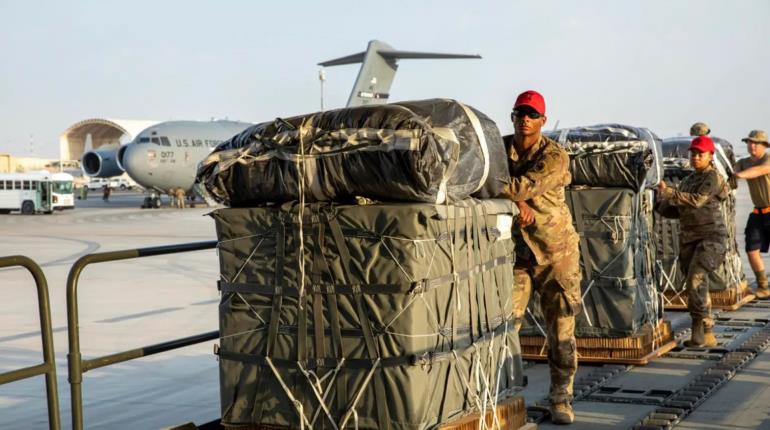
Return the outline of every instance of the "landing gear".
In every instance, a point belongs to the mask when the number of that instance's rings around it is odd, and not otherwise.
[[[141,207],[143,209],[148,208],[157,209],[161,207],[161,200],[159,196],[155,193],[153,193],[149,196],[145,197],[143,203]]]

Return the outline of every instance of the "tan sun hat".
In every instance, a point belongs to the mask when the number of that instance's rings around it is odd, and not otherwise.
[[[710,129],[707,124],[706,124],[702,122],[697,122],[691,126],[690,131],[690,135],[693,136],[700,136],[707,135],[710,133]]]
[[[747,137],[742,139],[742,141],[747,142],[751,141],[752,142],[762,143],[766,145],[766,146],[770,146],[770,142],[768,140],[768,134],[764,130],[760,130],[756,129],[751,131]]]

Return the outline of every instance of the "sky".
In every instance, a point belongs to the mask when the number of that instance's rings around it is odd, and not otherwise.
[[[546,97],[548,126],[568,127],[610,122],[648,127],[663,138],[687,133],[692,122],[707,121],[715,135],[726,138],[738,147],[751,129],[770,129],[770,1],[694,1],[466,1],[256,1],[19,1],[0,0],[0,152],[19,156],[58,157],[58,136],[73,123],[92,117],[161,120],[204,120],[219,118],[257,122],[320,110],[319,62],[363,51],[370,39],[382,40],[397,49],[481,54],[482,60],[402,60],[390,93],[392,101],[440,97],[457,99],[477,108],[495,120],[504,134],[513,131],[508,117],[516,94],[532,88]],[[327,68],[323,100],[326,108],[344,107],[358,71],[358,64]]]

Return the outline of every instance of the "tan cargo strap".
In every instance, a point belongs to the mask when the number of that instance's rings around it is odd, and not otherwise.
[[[380,359],[380,368],[409,366],[428,366],[445,361],[453,361],[456,351],[460,357],[465,353],[472,353],[475,346],[479,345],[492,338],[514,331],[517,319],[508,319],[503,321],[493,330],[476,339],[469,344],[465,344],[454,350],[434,352],[428,352],[421,354],[414,354]],[[337,368],[367,369],[372,367],[372,360],[367,358],[361,359],[347,359],[340,365],[341,359],[327,357],[325,358],[307,359],[299,362],[295,360],[271,357],[270,359],[275,366],[281,368],[296,368],[298,363],[308,370],[323,368]],[[217,353],[220,359],[242,362],[264,366],[268,365],[265,357],[261,355],[236,352],[220,348]]]
[[[474,275],[492,270],[498,266],[513,263],[514,256],[502,256],[467,270],[457,273],[457,277],[451,274],[444,275],[440,277],[407,283],[379,284],[330,284],[326,283],[309,285],[305,288],[307,293],[332,295],[337,294],[363,294],[367,295],[382,294],[421,294],[443,286],[451,285],[456,280],[472,280]],[[281,296],[298,297],[300,291],[296,288],[288,288],[277,285],[266,285],[250,283],[233,283],[220,280],[217,283],[219,290],[223,292],[244,293]]]

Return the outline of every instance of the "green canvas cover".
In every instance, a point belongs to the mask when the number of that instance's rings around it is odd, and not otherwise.
[[[664,291],[684,292],[685,288],[685,276],[678,259],[680,246],[679,239],[680,226],[677,218],[667,218],[656,212],[654,216],[654,223],[655,239],[657,248],[656,269],[660,272],[659,281],[659,290]],[[722,291],[734,288],[740,288],[742,283],[745,279],[741,258],[738,249],[735,220],[736,198],[737,191],[733,190],[726,200],[722,202],[721,211],[725,219],[728,230],[728,236],[726,240],[727,253],[725,259],[718,269],[709,273],[709,291]],[[678,186],[682,179],[692,172],[686,159],[673,158],[665,160],[665,181],[674,186]]]
[[[652,226],[652,191],[638,193],[626,188],[601,188],[571,187],[566,190],[567,202],[573,217],[573,222],[580,237],[580,263],[582,275],[581,289],[584,307],[583,312],[577,316],[575,334],[579,337],[625,337],[635,334],[645,323],[658,321],[662,316],[662,307],[657,292],[657,284],[653,267],[655,253],[654,244],[650,237]],[[526,323],[522,330],[521,335],[541,335],[540,327],[544,327],[538,304],[540,298],[533,294]]]
[[[511,203],[503,200],[466,200],[453,205],[411,204],[346,205],[289,203],[273,207],[219,209],[212,213],[218,233],[222,296],[220,306],[220,367],[222,422],[226,425],[264,424],[299,428],[302,420],[306,428],[427,429],[478,410],[496,400],[510,396],[523,382],[519,345],[512,318],[513,244],[510,234],[514,213]]]

